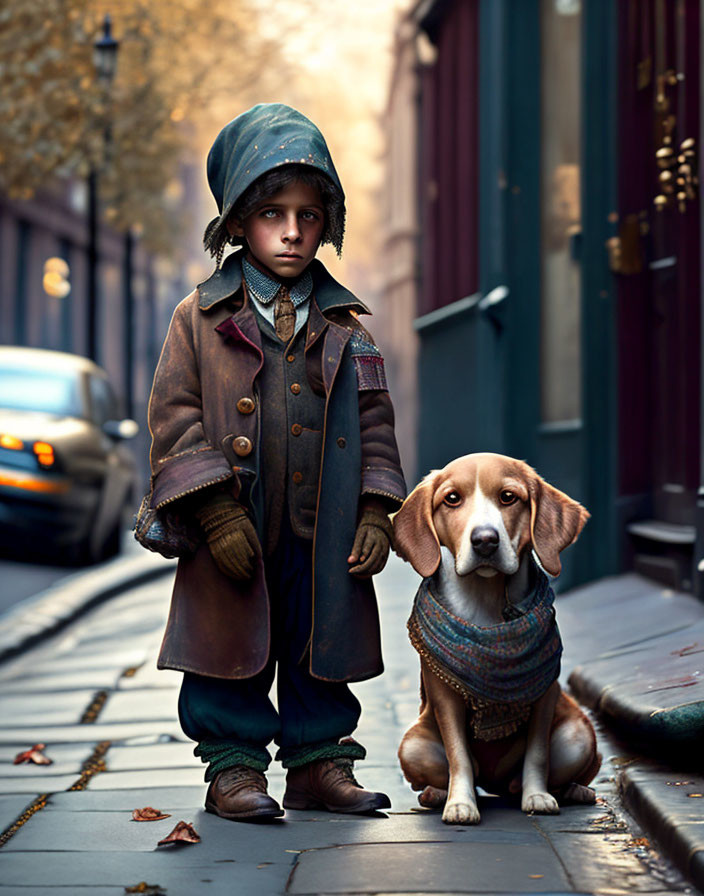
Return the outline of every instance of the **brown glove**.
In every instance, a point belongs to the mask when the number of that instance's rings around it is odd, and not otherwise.
[[[196,511],[197,518],[206,534],[206,538],[213,558],[220,571],[235,580],[246,581],[252,578],[258,558],[261,556],[261,547],[255,529],[244,508],[228,494],[217,494]]]
[[[373,502],[363,507],[357,528],[354,543],[347,563],[356,564],[350,567],[349,572],[360,578],[368,578],[382,571],[386,563],[390,548],[393,543],[393,526],[380,502]]]

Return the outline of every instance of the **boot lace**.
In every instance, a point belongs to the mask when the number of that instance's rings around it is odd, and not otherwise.
[[[331,765],[330,772],[336,773],[336,777],[341,777],[351,783],[358,788],[363,789],[362,787],[356,779],[353,770],[353,760],[346,758],[337,758],[331,761]]]
[[[262,773],[255,769],[244,765],[238,765],[225,770],[223,774],[228,783],[235,784],[244,783],[256,790],[263,793],[267,793],[267,784],[266,779]]]

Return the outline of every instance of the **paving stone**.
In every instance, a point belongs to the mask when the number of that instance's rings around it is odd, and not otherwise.
[[[541,893],[572,889],[559,862],[548,845],[523,846],[514,843],[508,850],[506,843],[470,841],[466,843],[381,843],[336,847],[308,851],[300,856],[287,891],[292,894],[378,893],[382,886],[385,893],[440,892]]]
[[[102,724],[100,721],[95,724],[55,726],[45,726],[41,729],[42,741],[46,743],[81,743],[97,741],[124,741],[135,737],[149,735],[158,736],[162,735],[178,740],[187,741],[178,724],[170,724],[158,721],[136,721],[128,723]],[[36,743],[38,727],[18,727],[16,728],[0,729],[0,744]]]
[[[7,778],[2,779],[1,789],[4,794],[30,794],[53,793],[57,791],[65,790],[73,785],[80,775],[74,774],[67,775],[49,775],[43,776],[37,775],[29,777]]]
[[[194,764],[191,768],[163,769],[151,769],[131,771],[109,772],[95,776],[90,781],[88,789],[96,791],[122,789],[141,790],[145,791],[152,788],[160,788],[178,786],[195,786],[199,783],[203,784],[204,766]]]
[[[79,776],[82,763],[91,752],[84,748],[82,758],[72,762],[61,762],[53,761],[51,765],[39,765],[32,763],[24,763],[16,765],[9,763],[0,763],[0,794],[4,789],[5,785],[10,781],[23,780],[30,778],[40,778],[47,775],[53,777],[67,775]]]
[[[107,758],[108,770],[112,772],[184,767],[193,767],[204,768],[199,759],[193,755],[194,743],[179,743],[157,744],[147,746],[117,746],[110,749]]]
[[[531,817],[532,823],[547,836],[551,837],[556,833],[574,833],[593,834],[595,830],[594,823],[605,815],[604,805],[597,804],[590,806],[574,805],[561,807],[560,815],[536,815]]]
[[[3,682],[2,689],[3,695],[45,694],[59,692],[110,690],[118,686],[121,672],[111,669],[95,669],[79,673],[68,672],[61,674],[47,674],[30,677],[24,676],[13,678]]]
[[[100,716],[100,724],[108,724],[118,722],[129,722],[135,719],[156,719],[178,724],[178,712],[177,708],[178,692],[174,691],[172,696],[159,691],[133,691],[115,692],[111,694]]]
[[[594,892],[600,888],[605,880],[610,878],[618,883],[623,892],[642,894],[662,892],[663,882],[649,874],[633,850],[627,849],[631,838],[627,835],[610,834],[605,837],[596,832],[589,836],[551,831],[550,839],[565,865],[566,870],[575,887],[586,892]]]
[[[65,672],[74,673],[89,669],[102,670],[120,671],[141,663],[144,659],[144,651],[132,648],[126,650],[112,651],[108,653],[104,651],[77,652],[73,655],[68,647],[64,656],[59,654],[51,660],[51,667],[58,675]]]
[[[667,633],[681,630],[704,617],[704,607],[691,596],[675,593],[645,579],[632,575],[609,579],[574,590],[557,600],[556,607],[557,617],[565,647],[562,666],[568,670],[577,665],[615,650],[621,650]],[[588,615],[590,625],[584,626],[584,620]]]
[[[11,696],[3,695],[0,699],[0,717],[7,724],[17,727],[37,727],[78,723],[86,708],[94,698],[95,690],[63,692],[56,694],[27,694]]]
[[[41,810],[9,840],[3,849],[3,853],[20,851],[57,852],[115,851],[122,852],[152,851],[156,846],[157,842],[168,834],[179,819],[174,817],[152,822],[134,822],[131,817],[131,811],[122,813],[93,811],[75,812],[62,812],[58,810],[51,813]],[[136,804],[131,808],[142,808]]]
[[[287,856],[287,862],[258,868],[259,862],[240,863],[227,858],[211,862],[204,843],[181,847],[163,847],[152,851],[122,854],[115,852],[77,853],[57,853],[39,863],[36,853],[7,853],[2,860],[3,885],[8,889],[15,888],[13,896],[24,895],[26,888],[31,886],[72,888],[71,896],[79,892],[94,893],[93,889],[115,883],[123,888],[143,882],[158,884],[171,896],[195,896],[204,893],[230,896],[234,893],[279,896],[284,890],[294,856]]]
[[[19,890],[14,887],[5,887],[0,882],[0,896],[19,896],[19,892],[23,896],[50,896],[54,894],[69,896],[75,896],[76,890],[73,884],[68,887],[57,887],[53,886],[39,887],[23,887]],[[121,886],[91,886],[90,892],[91,896],[125,896],[125,889]]]
[[[97,792],[87,790],[56,793],[52,795],[46,807],[45,812],[66,810],[80,812],[100,811],[105,812],[130,812],[135,808],[141,808],[137,803],[135,791],[129,790],[101,791]],[[163,811],[173,813],[180,811],[187,811],[193,813],[202,809],[205,789],[202,783],[197,787],[181,786],[159,789],[158,794],[147,794],[149,800],[155,800]],[[141,805],[149,805],[148,801]]]
[[[0,833],[6,830],[22,813],[32,801],[32,798],[24,795],[8,796],[0,796]],[[0,787],[0,792],[4,792],[4,788]]]

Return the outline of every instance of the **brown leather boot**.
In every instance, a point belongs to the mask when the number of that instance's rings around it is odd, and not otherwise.
[[[207,792],[205,804],[205,810],[231,820],[266,820],[281,816],[285,814],[276,801],[267,794],[267,782],[263,773],[243,765],[238,765],[219,772],[211,782]]]
[[[382,793],[367,791],[356,781],[352,769],[353,760],[339,758],[337,759],[321,759],[302,766],[288,769],[283,806],[287,809],[305,809],[324,808],[331,812],[355,814],[363,814],[390,807],[391,803],[387,795]]]

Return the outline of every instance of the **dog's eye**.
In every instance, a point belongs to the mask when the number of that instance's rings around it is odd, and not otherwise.
[[[461,502],[461,496],[455,491],[449,491],[444,497],[443,502],[447,505],[453,507],[459,505]]]
[[[502,505],[508,506],[514,503],[518,500],[517,496],[512,491],[508,490],[502,490],[499,497]]]

